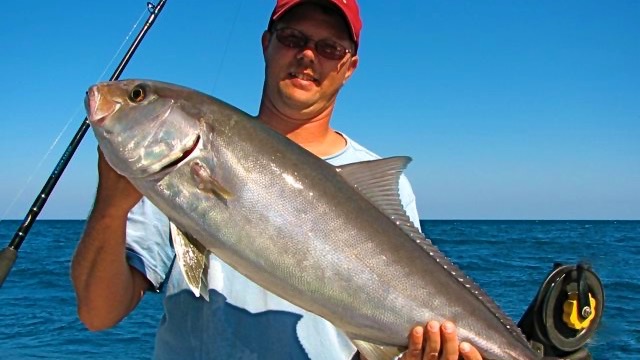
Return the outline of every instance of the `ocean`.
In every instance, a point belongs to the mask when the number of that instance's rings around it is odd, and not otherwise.
[[[423,229],[438,247],[481,286],[516,321],[520,318],[554,263],[572,264],[581,261],[588,262],[603,281],[605,292],[605,307],[598,331],[588,345],[594,359],[640,359],[640,221],[480,221],[434,220],[422,222]],[[0,291],[0,359],[105,359],[114,360],[149,359],[152,354],[155,330],[162,314],[162,295],[149,293],[134,312],[113,329],[95,333],[87,331],[76,317],[74,293],[69,278],[70,260],[84,225],[84,221],[64,221],[42,220],[35,223],[20,251],[16,264]],[[0,247],[5,248],[19,225],[20,221],[0,221]]]

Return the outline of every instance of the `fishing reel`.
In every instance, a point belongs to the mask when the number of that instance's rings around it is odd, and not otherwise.
[[[520,320],[518,325],[534,349],[545,356],[558,357],[570,360],[591,360],[591,355],[584,346],[595,332],[602,317],[604,305],[604,291],[601,281],[588,264],[566,265],[556,263],[544,281],[537,294]]]

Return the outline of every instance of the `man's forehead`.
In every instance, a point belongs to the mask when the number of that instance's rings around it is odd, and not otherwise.
[[[322,4],[314,2],[305,2],[295,6],[284,14],[277,22],[293,26],[302,26],[306,24],[312,24],[318,30],[328,30],[333,36],[349,40],[351,38],[346,21],[340,10],[329,4],[325,3]],[[323,25],[325,25],[318,29],[318,25]]]

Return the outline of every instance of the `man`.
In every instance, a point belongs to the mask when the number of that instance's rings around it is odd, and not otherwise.
[[[168,219],[151,204],[124,178],[115,173],[100,153],[98,166],[100,175],[95,204],[72,262],[72,277],[77,296],[79,317],[90,330],[99,330],[113,326],[135,308],[146,291],[163,287],[166,293],[164,302],[165,314],[158,330],[154,358],[159,359],[229,358],[304,359],[349,359],[358,353],[347,337],[325,320],[293,305],[259,287],[212,255],[210,261],[208,302],[191,294],[178,266],[173,266],[173,251],[170,245]],[[261,37],[265,64],[265,78],[258,119],[334,165],[373,159],[377,156],[330,127],[330,120],[339,91],[352,75],[358,64],[357,52],[361,25],[358,6],[354,0],[313,1],[295,0],[279,0],[273,12],[268,28]],[[467,344],[459,346],[454,325],[431,322],[428,326],[415,328],[409,335],[409,350],[402,356],[406,360],[439,357],[458,359],[459,353],[466,359],[480,359],[478,352]],[[406,178],[401,178],[400,195],[409,216],[419,226],[414,195]]]

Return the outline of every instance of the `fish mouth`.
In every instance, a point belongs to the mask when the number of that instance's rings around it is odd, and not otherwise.
[[[182,148],[182,150],[177,150],[172,152],[164,159],[149,167],[146,176],[154,175],[163,176],[167,173],[172,171],[192,156],[197,151],[200,146],[201,141],[201,137],[199,133],[196,133],[188,138],[184,143],[188,144],[187,146]]]
[[[99,89],[99,85],[93,85],[86,93],[84,103],[85,108],[88,115],[87,117],[90,122],[95,125],[101,126],[107,117],[116,112],[121,107],[121,103],[109,98],[101,96]]]

